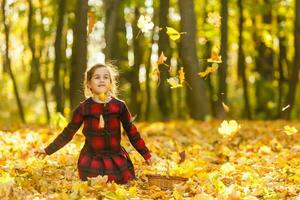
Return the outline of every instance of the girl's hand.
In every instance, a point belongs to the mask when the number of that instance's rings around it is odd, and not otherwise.
[[[148,165],[153,165],[153,158],[151,157],[144,162]]]
[[[41,149],[34,152],[34,153],[37,158],[45,159],[44,158],[48,155],[47,154],[44,149]]]

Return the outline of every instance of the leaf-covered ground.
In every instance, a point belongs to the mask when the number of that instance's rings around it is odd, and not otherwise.
[[[200,122],[194,121],[174,121],[166,123],[137,123],[138,128],[151,151],[155,161],[152,166],[145,165],[141,156],[130,145],[127,138],[124,134],[122,143],[128,151],[133,161],[138,179],[129,185],[106,184],[104,177],[95,178],[87,182],[81,182],[78,177],[76,165],[79,151],[84,142],[84,138],[79,130],[72,141],[59,151],[43,160],[35,158],[33,152],[49,143],[59,132],[60,130],[42,127],[27,127],[1,128],[0,135],[0,199],[99,199],[103,198],[112,199],[235,199],[297,199],[300,192],[300,144],[299,133],[288,135],[283,132],[283,126],[288,125],[300,128],[300,122],[275,121],[271,122],[250,121],[239,121],[241,127],[238,133],[231,139],[223,138],[218,132],[221,121]],[[146,174],[174,175],[188,178],[187,183],[176,185],[173,190],[162,190],[156,186],[149,186]],[[179,157],[185,152],[185,160],[181,163],[183,156]]]

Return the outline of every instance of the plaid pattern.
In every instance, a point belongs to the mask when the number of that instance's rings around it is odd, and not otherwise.
[[[83,131],[82,131],[85,137],[85,143],[80,153],[78,164],[79,175],[81,180],[87,180],[87,177],[93,177],[99,175],[108,175],[108,181],[114,181],[118,183],[126,183],[127,181],[135,178],[134,168],[127,152],[120,144],[121,138],[121,130],[120,121],[131,143],[134,147],[143,157],[146,160],[151,157],[150,152],[146,146],[144,141],[141,137],[136,127],[131,120],[131,115],[125,103],[119,99],[113,98],[107,104],[94,102],[91,97],[89,98],[83,102],[73,111],[73,115],[71,120],[61,133],[55,138],[53,142],[46,147],[45,150],[48,155],[51,155],[72,140],[73,136],[80,127],[82,123],[84,124]],[[100,114],[102,114],[105,122],[104,128],[98,128]]]

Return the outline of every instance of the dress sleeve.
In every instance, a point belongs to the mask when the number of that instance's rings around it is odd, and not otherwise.
[[[45,152],[49,155],[50,155],[57,151],[67,144],[67,143],[71,141],[73,137],[76,132],[80,127],[83,121],[82,106],[82,104],[80,104],[73,112],[71,120],[68,124],[59,135],[55,138],[53,142],[48,145],[45,149]]]
[[[139,132],[138,132],[136,127],[131,120],[132,120],[132,118],[131,114],[128,109],[125,103],[122,102],[121,111],[121,119],[122,125],[127,134],[128,137],[131,143],[136,150],[142,155],[145,160],[149,159],[151,156],[149,149],[146,146],[144,141],[141,137]]]

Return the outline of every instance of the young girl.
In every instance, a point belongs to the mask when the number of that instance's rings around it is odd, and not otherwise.
[[[85,143],[80,153],[78,164],[78,170],[80,179],[84,181],[89,177],[94,177],[100,175],[108,175],[108,181],[114,181],[120,184],[125,184],[129,181],[136,178],[133,164],[127,152],[120,144],[121,136],[120,121],[127,134],[131,143],[137,151],[141,154],[149,165],[151,156],[149,151],[135,126],[132,122],[131,115],[124,101],[120,100],[116,98],[116,70],[110,66],[101,64],[97,64],[90,69],[86,71],[85,78],[85,94],[90,97],[84,101],[73,111],[73,115],[71,120],[61,133],[57,136],[55,140],[44,149],[36,152],[37,157],[44,157],[52,154],[57,151],[69,142],[80,127],[82,123],[84,124],[83,131],[85,138]]]

